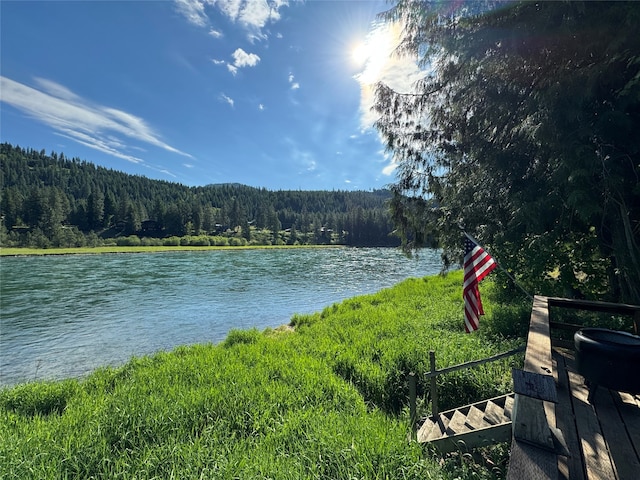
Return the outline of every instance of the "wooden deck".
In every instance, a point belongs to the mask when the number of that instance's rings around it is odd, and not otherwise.
[[[640,306],[534,296],[525,353],[523,370],[513,369],[514,393],[500,398],[497,421],[487,417],[497,398],[438,413],[435,376],[512,355],[514,351],[440,370],[435,369],[435,353],[431,352],[431,372],[426,376],[431,379],[432,415],[417,432],[416,439],[420,442],[429,442],[444,454],[459,447],[470,448],[507,440],[511,435],[511,445],[507,480],[559,479],[564,480],[640,480],[640,397],[599,387],[592,402],[587,401],[589,393],[583,377],[576,371],[572,337],[582,325],[551,320],[551,307],[599,312],[630,317],[631,321],[625,328],[638,334],[640,330]],[[415,419],[415,375],[410,373],[411,416]],[[628,375],[640,375],[633,365],[628,365]],[[572,335],[553,336],[556,331],[568,332]]]
[[[633,328],[637,335],[640,324],[640,306],[579,301],[536,296],[534,299],[523,374],[528,375],[527,386],[532,391],[516,390],[513,418],[513,433],[507,480],[534,479],[604,480],[640,480],[640,396],[634,396],[600,387],[592,403],[587,402],[588,392],[582,376],[576,372],[574,351],[566,347],[568,342],[554,341],[549,328],[580,327],[576,325],[559,325],[549,321],[550,307],[581,309],[628,315],[633,318]],[[553,395],[542,395],[536,389],[537,384],[550,384]],[[629,375],[640,375],[629,366]]]
[[[574,363],[574,351],[565,349],[553,348],[553,370],[557,388],[558,402],[555,406],[555,417],[556,425],[562,432],[571,456],[558,456],[559,479],[582,480],[590,479],[633,480],[640,479],[640,397],[608,390],[602,387],[598,389],[593,406],[587,402],[588,391],[584,384],[584,380],[576,371]],[[629,375],[639,374],[630,370]]]

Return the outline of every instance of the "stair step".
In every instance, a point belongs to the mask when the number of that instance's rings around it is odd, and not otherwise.
[[[466,424],[466,415],[459,410],[455,410],[450,422],[446,430],[447,435],[455,435],[466,432],[470,431],[470,428]]]
[[[513,406],[513,394],[510,394],[486,400],[441,413],[436,420],[432,417],[426,420],[419,430],[417,437],[418,442],[423,443],[429,442],[441,452],[445,453],[460,448],[473,448],[477,446],[488,445],[507,440],[511,437],[511,413]]]
[[[498,405],[492,401],[488,401],[485,409],[484,419],[492,425],[495,425],[503,423],[508,420],[505,415],[503,407]]]
[[[440,414],[436,420],[431,417],[426,419],[420,428],[417,433],[417,438],[418,442],[425,442],[440,438],[444,435],[450,419]]]
[[[440,438],[444,436],[449,424],[450,420],[446,415],[440,414],[438,417],[437,421],[433,422],[433,426],[426,435],[427,441],[429,441]]]
[[[484,419],[484,412],[475,406],[471,405],[469,409],[466,420],[466,424],[470,429],[474,429],[485,428],[492,425]]]
[[[430,437],[430,433],[434,426],[434,422],[429,418],[424,420],[424,422],[418,430],[417,435],[417,442],[424,442],[429,441]]]
[[[506,417],[511,421],[513,408],[514,401],[514,397],[515,396],[511,395],[506,397],[505,402],[504,412]]]

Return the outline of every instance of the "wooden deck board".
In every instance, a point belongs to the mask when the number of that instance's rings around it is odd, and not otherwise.
[[[539,448],[527,443],[513,440],[510,455],[510,462],[507,476],[507,480],[545,480],[558,477],[552,466],[556,456],[554,452]]]
[[[571,395],[564,357],[559,352],[554,352],[554,376],[556,377],[557,387],[558,403],[556,406],[556,426],[561,430],[568,449],[571,453],[570,457],[558,456],[558,463],[559,475],[561,479],[584,480],[583,462],[577,430],[575,422],[575,416],[572,408]]]
[[[603,388],[598,389],[593,404],[589,404],[587,400],[588,393],[583,377],[576,372],[573,351],[562,350],[554,353],[558,372],[558,385],[557,426],[562,430],[569,449],[572,454],[570,458],[558,457],[559,476],[573,480],[595,479],[628,480],[637,480],[640,476],[640,407],[635,397]]]
[[[606,389],[598,389],[595,400],[595,407],[605,440],[608,446],[614,469],[618,480],[637,480],[640,475],[640,462],[635,453],[633,446],[628,437],[624,435],[625,429],[625,425],[612,397],[612,392]]]
[[[577,429],[581,445],[587,478],[615,480],[615,476],[608,450],[598,419],[593,408],[587,401],[588,391],[583,382],[583,378],[571,369],[567,369],[571,385],[573,408],[575,413]],[[570,366],[568,361],[566,366]]]
[[[621,392],[612,392],[614,400],[618,409],[625,420],[626,429],[632,443],[635,451],[640,459],[640,414],[638,413],[640,410],[640,401],[637,396],[633,396],[629,394]]]

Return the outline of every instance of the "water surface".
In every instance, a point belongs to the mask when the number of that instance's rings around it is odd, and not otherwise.
[[[56,379],[80,376],[100,366],[119,365],[133,357],[171,349],[178,345],[222,341],[231,328],[274,327],[288,323],[293,313],[312,313],[346,298],[377,291],[410,277],[420,277],[437,273],[440,269],[439,252],[423,251],[417,259],[410,259],[394,248],[326,248],[322,249],[267,249],[188,252],[20,257],[0,259],[0,386],[41,379]]]

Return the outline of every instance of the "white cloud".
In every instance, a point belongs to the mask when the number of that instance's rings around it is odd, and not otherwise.
[[[174,178],[177,178],[177,176],[169,171],[165,169],[160,169],[159,172],[165,174]]]
[[[238,72],[239,68],[249,67],[253,67],[257,65],[260,61],[260,57],[253,53],[246,53],[242,48],[237,48],[232,55],[233,59],[233,63],[227,63],[222,60],[212,60],[214,64],[218,65],[226,63],[227,69],[235,76]]]
[[[261,32],[257,31],[256,33],[248,33],[247,35],[247,39],[251,44],[255,44],[255,43],[260,41],[267,40],[268,36],[265,34]]]
[[[312,159],[308,159],[307,162],[307,171],[315,171],[317,168],[317,163],[316,161]]]
[[[239,21],[244,24],[259,29],[263,28],[268,21],[276,21],[280,19],[280,15],[277,9],[271,7],[266,0],[253,0],[245,2],[244,6],[239,15]]]
[[[294,75],[291,72],[288,77],[288,81],[292,90],[296,90],[300,88],[300,84],[299,83],[295,81]]]
[[[204,10],[204,1],[198,0],[174,0],[176,9],[179,13],[183,15],[187,21],[197,26],[203,27],[207,25],[208,21],[208,17]]]
[[[211,61],[216,65],[222,65],[226,64],[226,61],[224,60],[212,59]]]
[[[234,59],[234,65],[239,68],[242,67],[252,67],[256,65],[260,62],[260,57],[256,54],[245,52],[242,48],[237,48],[232,55]]]
[[[228,104],[233,108],[234,106],[234,101],[232,98],[228,96],[223,93],[221,93],[220,96],[221,100],[222,100]]]
[[[304,175],[310,172],[315,172],[318,168],[318,164],[312,151],[300,147],[296,141],[292,138],[287,136],[288,137],[284,137],[283,141],[289,152],[288,157],[297,165],[299,169],[297,173],[301,175]]]
[[[96,104],[81,97],[62,85],[46,79],[36,78],[35,82],[40,89],[33,88],[5,77],[0,77],[1,101],[12,106],[32,118],[51,127],[59,135],[104,153],[136,163],[144,163],[142,159],[130,154],[126,150],[135,149],[136,145],[129,145],[127,139],[151,145],[182,156],[191,157],[188,153],[182,152],[163,141],[158,133],[141,118],[118,109]]]
[[[223,33],[221,31],[210,28],[209,35],[215,38],[219,38],[223,37]]]
[[[389,176],[393,174],[395,171],[397,167],[397,165],[395,162],[391,162],[383,168],[382,172],[385,176]]]
[[[186,20],[195,25],[201,27],[209,26],[210,19],[206,12],[207,8],[215,7],[232,22],[239,24],[249,31],[248,36],[250,41],[266,39],[266,35],[262,31],[267,24],[278,21],[281,17],[280,10],[289,4],[287,0],[174,0],[176,9]],[[221,32],[211,29],[210,33],[215,32],[214,36]]]
[[[241,8],[242,0],[220,0],[217,5],[221,12],[226,16],[235,21],[239,15]]]
[[[381,149],[378,153],[384,160],[382,161],[389,162],[384,167],[381,172],[384,176],[390,176],[394,174],[398,166],[398,165],[393,156]]]
[[[285,6],[288,6],[288,1],[246,0],[218,0],[216,3],[221,12],[233,21],[236,21],[250,29],[261,30],[267,23],[277,21],[281,18],[280,9]]]
[[[145,162],[141,158],[121,152],[105,141],[79,132],[74,132],[66,129],[62,129],[58,132],[53,132],[57,135],[75,141],[75,142],[93,149],[97,150],[115,157],[123,159],[133,163],[142,164]]]
[[[35,78],[34,80],[37,85],[43,90],[48,91],[52,95],[60,99],[66,100],[74,102],[81,101],[81,98],[67,88],[55,82],[46,79],[40,78]]]
[[[265,110],[265,106],[263,104],[259,104],[258,106],[258,110],[263,111]]]

